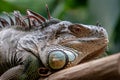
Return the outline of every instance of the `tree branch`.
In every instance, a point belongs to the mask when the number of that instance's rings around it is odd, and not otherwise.
[[[59,71],[51,75],[44,79],[45,80],[120,80],[120,53],[117,54],[103,58],[95,60],[81,64],[78,65],[70,68]]]

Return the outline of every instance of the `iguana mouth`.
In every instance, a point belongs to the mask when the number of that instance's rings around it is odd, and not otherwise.
[[[79,38],[75,39],[71,39],[67,40],[61,42],[60,45],[67,47],[72,48],[75,50],[76,50],[81,53],[86,54],[93,53],[93,52],[98,50],[102,47],[100,46],[107,46],[108,40],[109,39],[103,38]]]
[[[70,38],[72,39],[67,39],[63,41],[62,41],[58,44],[64,45],[62,44],[73,43],[79,43],[86,42],[93,41],[101,39],[101,38]],[[105,43],[108,43],[109,42],[108,39],[104,38],[103,38],[105,41]]]

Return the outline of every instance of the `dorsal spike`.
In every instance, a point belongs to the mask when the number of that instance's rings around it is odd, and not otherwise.
[[[8,26],[9,26],[8,20],[7,22],[3,17],[2,19],[0,16],[0,21],[3,27]]]
[[[26,22],[23,20],[22,19],[21,24],[23,27],[28,27]]]
[[[30,29],[32,26],[32,20],[29,18],[28,17],[28,15],[32,15],[31,14],[29,11],[28,9],[26,12],[27,16],[26,19],[28,19],[28,23]]]
[[[36,16],[32,15],[27,15],[24,20],[27,19],[31,21],[30,23],[28,20],[29,24],[29,27],[32,26],[30,27],[34,26],[36,20],[39,24],[43,24],[42,23]],[[33,20],[29,19],[32,18],[33,18]]]
[[[42,16],[41,15],[34,12],[30,10],[27,10],[28,15],[32,15],[31,14],[37,17],[44,22],[46,22],[46,19]]]
[[[20,18],[20,13],[18,11],[14,11],[15,21],[16,21],[16,25],[21,25],[21,21],[22,22]]]
[[[33,20],[32,22],[33,26],[37,26],[36,27],[40,25],[35,21],[37,20]]]
[[[13,20],[7,12],[4,12],[5,15],[9,18],[11,26],[12,25],[14,25],[14,21]]]
[[[14,11],[15,21],[16,21],[16,25],[19,25],[23,27],[27,27],[27,25],[22,16],[20,12],[18,11]]]
[[[51,18],[50,12],[47,4],[46,3],[46,7],[48,19],[49,21]]]

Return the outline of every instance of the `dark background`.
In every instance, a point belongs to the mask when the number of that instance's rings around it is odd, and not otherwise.
[[[41,14],[42,15],[46,17],[47,16],[46,13],[45,5],[48,4],[52,16],[58,18],[62,20],[66,20],[70,21],[74,23],[78,23],[94,25],[98,22],[107,30],[109,37],[110,42],[109,43],[107,52],[109,53],[107,54],[111,54],[115,53],[120,52],[120,0],[0,0],[0,16],[3,17],[4,17],[3,13],[1,12],[7,12],[11,14],[14,10],[19,10],[24,16],[26,12],[26,9],[30,9]]]

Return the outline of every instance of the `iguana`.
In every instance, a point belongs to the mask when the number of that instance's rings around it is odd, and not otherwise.
[[[83,62],[90,60],[99,55],[103,53],[104,53],[108,43],[108,36],[106,30],[102,27],[98,25],[97,26],[80,24],[69,22],[71,21],[64,21],[51,17],[51,16],[49,11],[47,7],[48,20],[39,14],[32,11],[31,10],[27,10],[27,12],[26,16],[22,16],[19,11],[14,11],[14,21],[8,14],[9,20],[8,22],[6,19],[0,17],[1,26],[0,35],[0,80],[36,80],[42,77],[48,76],[53,73],[62,69],[68,68]]]

